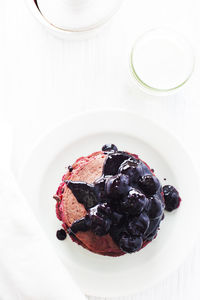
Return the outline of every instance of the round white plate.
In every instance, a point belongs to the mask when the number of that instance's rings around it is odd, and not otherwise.
[[[43,137],[38,143],[22,168],[20,182],[26,197],[63,263],[71,272],[85,294],[97,296],[121,296],[135,293],[144,289],[163,279],[171,272],[178,267],[187,254],[197,235],[199,203],[198,194],[198,180],[194,166],[188,154],[175,137],[149,120],[143,118],[130,112],[118,110],[96,111],[74,116],[67,120]],[[166,213],[157,238],[140,252],[130,255],[125,255],[119,258],[105,257],[91,253],[74,243],[69,238],[62,242],[56,239],[56,232],[61,226],[61,222],[57,220],[55,213],[55,201],[52,197],[61,181],[62,175],[66,172],[65,167],[73,163],[77,158],[101,149],[103,144],[113,142],[121,150],[127,150],[132,153],[136,153],[154,169],[156,174],[163,184],[171,184],[176,186],[183,200],[179,209],[171,213]]]

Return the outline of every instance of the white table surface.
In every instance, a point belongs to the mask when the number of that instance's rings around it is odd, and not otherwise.
[[[0,79],[1,83],[0,94],[0,112],[15,126],[15,137],[13,155],[13,170],[17,173],[24,158],[40,135],[73,113],[95,108],[110,107],[120,107],[132,110],[161,124],[180,138],[187,146],[192,155],[197,157],[197,162],[200,166],[199,152],[200,148],[199,138],[200,118],[200,81],[199,62],[200,40],[200,7],[197,0],[169,0],[165,1],[157,0],[126,0],[120,10],[99,34],[88,39],[68,40],[59,39],[45,30],[32,16],[26,6],[24,0],[1,0],[0,5]],[[134,85],[129,72],[129,57],[131,46],[138,35],[148,29],[167,25],[185,34],[194,46],[197,59],[195,72],[189,83],[175,95],[164,97],[154,97],[145,94]],[[197,242],[195,247],[181,267],[168,278],[152,288],[134,296],[127,297],[122,299],[147,300],[171,300],[200,299],[199,281],[200,277],[200,243],[197,236]],[[190,242],[189,237],[186,237],[186,243]]]

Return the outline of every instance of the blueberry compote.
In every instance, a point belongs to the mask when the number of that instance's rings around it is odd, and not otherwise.
[[[170,212],[179,207],[181,200],[181,199],[178,192],[173,186],[169,185],[165,185],[163,188],[165,203],[165,209]]]
[[[90,230],[99,236],[103,236],[109,234],[122,251],[129,253],[138,251],[148,242],[154,239],[157,234],[161,221],[164,217],[164,209],[165,207],[162,188],[159,181],[147,165],[136,156],[118,150],[116,146],[112,144],[106,144],[102,149],[107,155],[103,168],[102,176],[92,184],[82,182],[66,181],[66,183],[78,201],[85,206],[87,213],[85,217],[74,222],[68,231],[72,234],[76,234],[79,231],[86,231]]]
[[[66,233],[64,229],[61,229],[57,231],[56,235],[59,240],[64,240],[66,237]]]

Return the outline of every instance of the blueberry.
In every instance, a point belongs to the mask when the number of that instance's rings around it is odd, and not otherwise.
[[[119,168],[119,172],[121,173],[129,176],[129,184],[133,186],[137,183],[140,178],[146,174],[150,174],[151,173],[147,166],[139,160],[133,157],[123,162]]]
[[[142,210],[143,210],[147,203],[147,199],[144,194],[143,194],[139,191],[133,188],[129,191],[129,192],[127,196],[120,200],[120,207],[123,212],[128,213],[132,215],[136,215],[140,214]]]
[[[113,153],[109,153],[105,161],[103,168],[103,172],[104,176],[111,175],[116,175],[118,174],[118,170],[120,166],[123,162],[131,157],[128,153],[124,152],[118,152],[120,151]]]
[[[110,235],[117,245],[119,245],[120,237],[121,239],[122,235],[127,234],[127,235],[129,234],[126,226],[124,226],[126,225],[122,223],[120,226],[112,224],[110,230],[109,235],[110,233]]]
[[[73,170],[73,168],[70,164],[68,167],[69,172],[72,172]]]
[[[131,235],[144,235],[146,232],[150,224],[150,221],[148,215],[144,212],[142,213],[141,213],[139,217],[133,218],[133,219],[129,221],[128,226],[127,228]]]
[[[61,229],[57,231],[56,235],[59,240],[63,240],[66,239],[66,235],[67,237],[65,230],[63,229]]]
[[[140,188],[144,192],[147,197],[150,196],[154,195],[160,186],[159,180],[158,180],[156,176],[150,175],[145,175],[140,178],[138,184]]]
[[[121,214],[115,211],[113,211],[112,214],[111,219],[112,217],[112,224],[115,225],[121,225],[123,222],[124,216]]]
[[[153,240],[157,234],[161,220],[161,218],[157,218],[157,219],[150,220],[150,223],[148,228],[145,234],[145,239],[147,239],[149,241]]]
[[[161,200],[157,195],[156,195],[153,196],[148,198],[149,201],[148,206],[146,209],[148,212],[149,217],[150,219],[154,219],[158,218],[163,214],[164,208],[164,204]]]
[[[110,206],[106,203],[102,203],[104,204],[100,204],[96,206],[96,212],[95,212],[98,216],[102,217],[107,216],[107,217],[111,217],[112,213]],[[91,211],[93,210],[94,211],[92,208]]]
[[[119,172],[123,172],[125,174],[129,175],[128,172],[128,171],[130,168],[131,167],[135,168],[140,164],[140,160],[132,156],[130,157],[121,164],[119,168]]]
[[[120,238],[119,245],[121,250],[127,253],[132,253],[140,250],[142,246],[143,242],[143,240],[141,236],[133,236],[125,234]]]
[[[119,173],[125,174],[125,175],[129,176],[131,184],[133,182],[137,182],[138,179],[140,175],[138,171],[139,160],[135,159],[128,159],[121,164],[119,168]]]
[[[178,192],[174,187],[170,185],[167,185],[163,187],[164,196],[165,202],[165,209],[170,212],[179,207],[181,199]]]
[[[96,235],[101,236],[108,234],[108,233],[110,229],[111,224],[111,220],[107,218],[103,218],[98,216],[99,215],[93,215],[92,214],[91,219],[92,222],[91,229]]]
[[[148,236],[147,241],[151,241],[155,238],[156,238],[158,231],[158,227],[149,235]]]
[[[113,144],[106,144],[102,147],[102,151],[107,152],[117,152],[118,151],[117,147]]]
[[[128,192],[130,188],[128,184],[129,182],[129,178],[128,176],[121,174],[119,174],[109,178],[108,179],[106,182],[106,192],[109,197],[114,198],[119,198],[120,196],[128,194]]]

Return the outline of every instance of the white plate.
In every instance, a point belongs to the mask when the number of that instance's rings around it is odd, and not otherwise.
[[[106,111],[95,111],[85,114],[76,115],[61,124],[40,140],[23,167],[20,178],[20,182],[26,197],[63,263],[71,272],[85,294],[97,296],[121,296],[136,293],[154,284],[164,278],[171,272],[180,265],[197,236],[199,203],[198,180],[192,161],[183,147],[172,135],[152,122],[130,112],[118,110]],[[165,219],[161,224],[161,229],[156,239],[139,253],[123,256],[118,258],[106,257],[94,254],[73,243],[69,238],[63,242],[58,241],[55,236],[56,230],[60,228],[60,224],[55,215],[55,202],[52,198],[59,184],[67,166],[71,164],[79,157],[100,150],[102,145],[110,142],[115,143],[120,150],[127,150],[132,153],[136,153],[150,165],[163,184],[171,184],[176,186],[180,193],[183,200],[180,208],[172,213],[166,213]],[[167,177],[167,181],[162,180]]]

